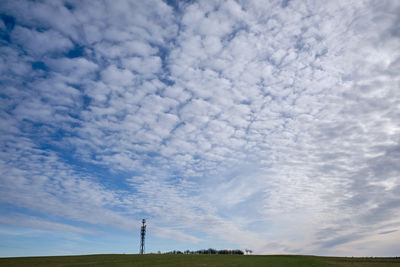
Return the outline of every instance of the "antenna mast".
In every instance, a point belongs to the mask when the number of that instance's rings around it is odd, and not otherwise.
[[[146,220],[144,219],[142,220],[141,235],[141,241],[140,250],[140,254],[144,254],[145,248],[145,238],[146,228],[146,224],[145,226]]]

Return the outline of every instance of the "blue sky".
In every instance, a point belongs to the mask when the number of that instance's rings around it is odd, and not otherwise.
[[[99,253],[137,253],[139,249],[139,231],[142,217],[148,220],[147,252],[208,248],[248,248],[259,254],[285,253],[356,256],[399,256],[400,224],[400,1],[371,1],[245,1],[16,1],[0,2],[0,89],[0,256],[55,255]]]

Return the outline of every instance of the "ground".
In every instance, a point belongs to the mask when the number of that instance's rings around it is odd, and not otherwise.
[[[131,266],[308,266],[353,266],[351,267],[364,266],[368,267],[377,266],[400,266],[400,258],[353,258],[308,256],[286,255],[247,256],[241,255],[160,255],[156,254],[140,255],[127,255],[111,254],[109,255],[62,256],[50,257],[31,257],[9,258],[0,258],[0,267],[5,266],[11,267],[16,266],[64,266],[110,266],[114,267]]]

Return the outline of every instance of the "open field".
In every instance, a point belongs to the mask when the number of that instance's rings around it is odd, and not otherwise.
[[[115,267],[130,266],[350,266],[354,267],[361,266],[400,266],[400,258],[353,258],[331,257],[306,256],[286,255],[251,256],[235,255],[139,255],[127,255],[112,254],[108,255],[63,256],[49,257],[31,257],[9,258],[0,258],[0,266],[53,266],[111,266]]]

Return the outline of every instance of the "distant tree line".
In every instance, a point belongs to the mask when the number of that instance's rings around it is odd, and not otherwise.
[[[210,248],[209,249],[205,249],[193,251],[187,250],[183,251],[175,250],[164,253],[165,254],[220,254],[239,255],[243,255],[244,253],[243,251],[238,249],[234,250],[229,250],[225,249],[221,250],[218,250]]]

